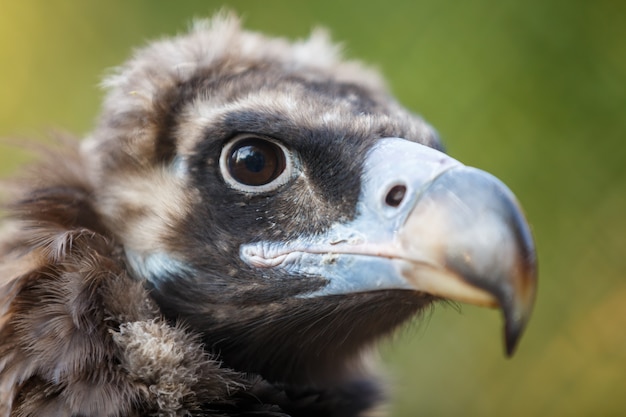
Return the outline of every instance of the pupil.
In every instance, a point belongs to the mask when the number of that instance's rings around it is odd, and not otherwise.
[[[255,147],[251,146],[245,146],[237,151],[237,160],[243,162],[247,170],[254,173],[259,173],[264,169],[265,165],[265,158],[263,153],[259,152]]]

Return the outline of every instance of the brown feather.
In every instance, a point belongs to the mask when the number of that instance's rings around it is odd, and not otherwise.
[[[53,152],[30,174],[34,181],[22,180],[21,195],[10,206],[11,227],[19,232],[3,243],[0,261],[3,272],[0,283],[0,416],[84,415],[93,416],[129,416],[156,413],[160,415],[182,415],[207,403],[217,402],[228,403],[228,398],[247,386],[241,375],[224,368],[203,350],[198,337],[183,328],[171,325],[164,321],[141,283],[128,277],[119,250],[104,233],[89,201],[92,191],[84,181],[85,173],[74,142],[61,153]]]

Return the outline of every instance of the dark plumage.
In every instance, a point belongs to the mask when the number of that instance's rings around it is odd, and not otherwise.
[[[259,416],[355,416],[374,411],[383,398],[362,354],[365,348],[442,297],[502,307],[505,315],[507,349],[511,352],[527,320],[534,297],[535,265],[531,236],[513,198],[500,182],[480,171],[470,169],[430,148],[441,149],[437,136],[427,124],[398,105],[387,92],[377,74],[354,62],[343,62],[321,32],[302,42],[292,43],[239,30],[237,19],[223,16],[197,25],[189,34],[148,45],[104,82],[108,92],[100,121],[90,137],[81,143],[61,137],[57,149],[47,150],[29,175],[11,183],[7,215],[0,243],[0,416]]]

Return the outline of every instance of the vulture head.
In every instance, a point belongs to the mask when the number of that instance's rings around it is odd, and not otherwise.
[[[344,60],[322,31],[307,40],[294,43],[241,30],[236,17],[220,16],[210,21],[197,23],[189,33],[147,45],[103,81],[107,92],[100,120],[90,136],[79,144],[66,140],[34,169],[35,174],[15,182],[0,248],[0,406],[10,416],[65,415],[106,416],[143,415],[360,415],[378,402],[377,388],[362,363],[365,349],[439,300],[453,300],[502,309],[506,352],[511,355],[528,320],[535,295],[536,263],[531,233],[515,197],[499,179],[445,155],[434,128],[404,108],[389,94],[378,74],[359,63]],[[182,393],[174,398],[163,387],[164,379]]]

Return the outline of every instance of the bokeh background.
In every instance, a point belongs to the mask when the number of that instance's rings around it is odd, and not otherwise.
[[[451,154],[465,163],[490,171],[507,183],[522,201],[536,237],[540,263],[540,287],[534,316],[514,359],[503,357],[501,319],[495,311],[466,307],[439,307],[427,319],[411,324],[381,347],[381,356],[392,390],[392,416],[626,416],[626,37],[626,2],[603,0],[479,0],[347,1],[335,0],[289,1],[134,1],[0,0],[0,135],[17,142],[27,137],[45,141],[47,131],[60,128],[84,136],[93,125],[102,95],[97,85],[105,70],[121,63],[133,48],[155,38],[183,31],[194,17],[208,16],[224,6],[243,14],[247,28],[293,38],[305,37],[314,26],[328,26],[335,39],[344,43],[347,56],[361,59],[381,69],[399,100],[437,127]],[[0,173],[7,176],[29,157],[5,144],[0,147]]]

